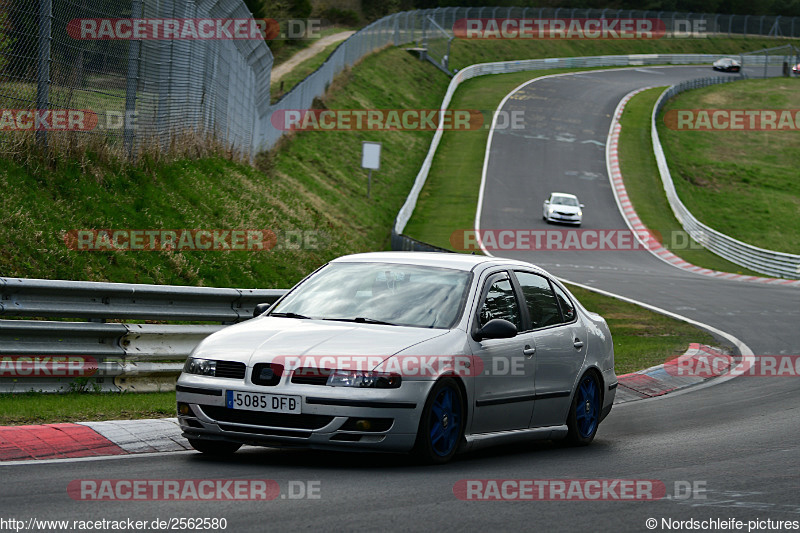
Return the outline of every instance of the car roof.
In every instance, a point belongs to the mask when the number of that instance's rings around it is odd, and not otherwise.
[[[446,268],[468,271],[474,270],[477,266],[507,266],[511,267],[518,266],[528,268],[532,267],[541,272],[546,271],[529,263],[512,259],[491,257],[482,255],[474,255],[457,253],[435,252],[410,252],[396,251],[394,252],[374,252],[346,255],[333,260],[334,263],[347,262],[382,262]]]
[[[561,196],[573,198],[577,199],[577,196],[573,194],[568,193],[556,192],[552,192],[551,194],[551,198],[553,196]]]

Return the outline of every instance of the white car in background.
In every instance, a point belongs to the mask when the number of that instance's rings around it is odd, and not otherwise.
[[[543,219],[549,223],[555,222],[571,224],[579,226],[582,222],[582,210],[584,206],[575,195],[558,192],[553,192],[543,205]]]

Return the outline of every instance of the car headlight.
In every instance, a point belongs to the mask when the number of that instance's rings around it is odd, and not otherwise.
[[[211,360],[189,357],[186,362],[183,369],[184,373],[211,376],[215,376],[216,368],[216,360]]]
[[[581,217],[582,217],[582,213],[583,214],[581,210],[580,209],[577,213],[578,216]]]
[[[368,371],[342,370],[333,370],[330,374],[326,384],[329,386],[354,387],[361,388],[398,388],[401,383],[401,377],[396,374],[382,372]]]

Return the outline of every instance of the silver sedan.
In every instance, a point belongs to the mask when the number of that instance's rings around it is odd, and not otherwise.
[[[177,383],[178,418],[185,436],[197,451],[214,454],[234,453],[242,444],[263,446],[413,452],[426,463],[444,463],[460,451],[524,439],[565,439],[573,445],[589,445],[612,406],[617,384],[612,339],[603,317],[585,310],[565,286],[540,268],[525,262],[471,255],[405,252],[384,252],[343,256],[318,269],[258,317],[226,328],[204,339],[191,354]]]
[[[553,192],[543,204],[543,212],[542,217],[547,223],[556,222],[570,224],[579,226],[582,222],[584,204],[580,203],[576,195],[558,192]]]

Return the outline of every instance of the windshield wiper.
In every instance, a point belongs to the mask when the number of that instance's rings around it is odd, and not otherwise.
[[[281,317],[299,319],[309,319],[311,318],[300,314],[299,314],[291,312],[285,312],[283,313],[280,312],[276,313],[272,313],[267,316],[277,317]]]
[[[365,317],[357,317],[353,318],[325,318],[324,320],[347,322],[363,323],[370,324],[387,325],[396,326],[397,324]]]

